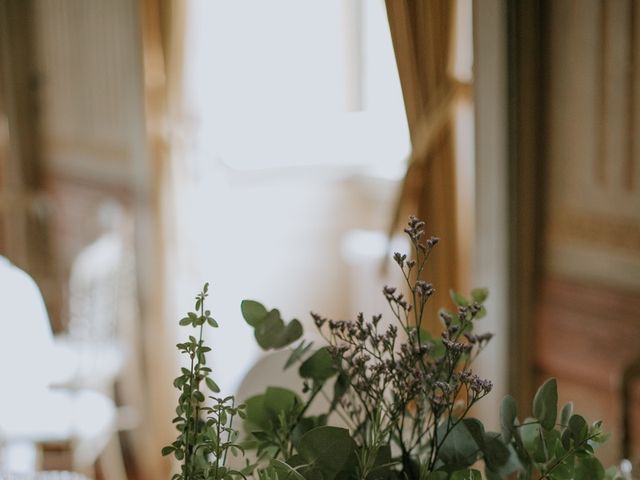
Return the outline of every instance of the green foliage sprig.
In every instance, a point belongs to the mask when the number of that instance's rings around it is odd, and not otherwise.
[[[479,461],[484,463],[485,477],[490,480],[515,477],[519,480],[601,480],[615,477],[614,471],[605,471],[594,455],[594,448],[607,439],[599,423],[588,426],[585,420],[564,406],[559,423],[557,417],[557,386],[553,379],[540,388],[533,401],[534,416],[519,423],[512,397],[504,399],[501,410],[501,432],[487,432],[480,421],[468,415],[471,408],[491,391],[491,382],[474,375],[471,364],[491,339],[491,333],[475,334],[476,323],[485,315],[486,288],[473,290],[468,298],[456,292],[450,292],[456,311],[441,310],[442,331],[437,334],[426,329],[425,307],[435,291],[433,286],[422,278],[427,261],[438,240],[434,237],[424,240],[424,223],[412,216],[406,229],[414,251],[412,259],[398,252],[393,256],[405,279],[405,291],[386,286],[383,292],[393,315],[393,323],[385,324],[379,314],[367,321],[360,313],[355,321],[334,321],[312,313],[314,322],[327,344],[317,349],[304,340],[292,349],[285,368],[297,364],[302,386],[302,395],[280,387],[270,387],[265,393],[247,399],[247,445],[257,450],[261,465],[256,471],[261,480],[386,480],[479,480],[483,477],[477,466]],[[241,307],[244,318],[253,329],[258,344],[265,350],[285,348],[303,337],[302,325],[296,320],[286,323],[277,309],[269,310],[254,300],[245,300]],[[309,407],[321,396],[329,406],[323,415],[309,416]]]
[[[244,473],[227,467],[227,453],[235,454],[243,449],[236,442],[239,433],[233,427],[233,420],[236,415],[245,418],[244,405],[235,406],[235,399],[232,395],[222,398],[208,394],[209,402],[206,401],[207,393],[220,393],[220,388],[210,376],[212,371],[206,364],[206,354],[212,350],[203,341],[204,325],[217,328],[218,324],[209,311],[205,309],[205,301],[208,295],[208,284],[205,284],[202,291],[196,296],[195,312],[190,312],[180,320],[179,325],[196,329],[198,338],[190,334],[187,342],[177,344],[177,349],[189,359],[189,368],[181,367],[181,375],[176,378],[173,383],[180,393],[176,410],[176,416],[173,420],[179,435],[176,440],[161,450],[163,455],[173,455],[181,462],[180,467],[181,471],[173,476],[172,480],[231,480],[238,477],[245,477]]]
[[[594,449],[607,440],[608,436],[603,430],[601,421],[589,425],[583,417],[573,413],[573,403],[564,404],[558,416],[558,397],[556,379],[549,379],[538,390],[533,401],[533,417],[526,418],[522,423],[518,420],[515,400],[509,395],[503,399],[500,410],[502,441],[510,447],[511,454],[510,459],[495,469],[487,469],[487,480],[503,478],[503,474],[518,471],[518,479],[591,480],[598,480],[618,478],[615,469],[605,470],[600,462],[594,455]]]

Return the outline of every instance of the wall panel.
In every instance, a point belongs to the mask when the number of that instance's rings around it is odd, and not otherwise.
[[[622,452],[622,400],[621,393],[623,373],[630,364],[640,361],[640,160],[640,110],[639,51],[640,7],[634,0],[565,0],[546,2],[549,9],[548,51],[545,60],[548,69],[545,167],[546,173],[544,239],[545,253],[542,283],[538,293],[535,330],[536,348],[535,362],[539,380],[551,376],[558,377],[562,399],[572,398],[591,420],[602,418],[613,437],[600,453],[606,464],[618,461]],[[634,452],[640,458],[640,425],[637,416],[632,419]],[[633,399],[636,411],[640,406],[637,385]]]

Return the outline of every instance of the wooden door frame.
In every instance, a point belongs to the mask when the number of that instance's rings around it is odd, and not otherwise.
[[[534,323],[537,305],[537,294],[540,283],[544,254],[543,235],[545,196],[545,172],[546,140],[545,123],[546,109],[544,101],[548,87],[548,73],[545,69],[544,59],[547,51],[548,8],[545,0],[523,0],[516,2],[507,2],[508,76],[509,226],[509,268],[510,300],[509,359],[510,363],[508,385],[523,412],[528,412],[531,407],[530,402],[535,391],[534,340]]]
[[[0,3],[0,110],[7,136],[3,146],[0,159],[3,163],[3,175],[0,179],[0,212],[4,225],[3,252],[11,261],[32,275],[43,292],[54,330],[61,328],[61,290],[55,271],[49,234],[50,208],[46,194],[44,165],[42,158],[39,118],[39,84],[35,60],[34,4],[33,0],[5,0]]]

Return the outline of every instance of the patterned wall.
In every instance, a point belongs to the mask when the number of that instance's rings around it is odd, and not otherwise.
[[[134,37],[137,31],[135,9],[138,3],[127,0],[38,0],[36,4],[36,59],[40,81],[40,106],[45,154],[49,169],[56,173],[82,178],[97,179],[102,183],[129,184],[132,176],[133,142],[138,140],[131,135],[136,131],[134,123],[139,117],[132,115],[132,109],[141,102],[135,98],[135,83],[141,81],[138,68],[139,56]]]
[[[548,124],[549,145],[548,156],[548,269],[554,274],[618,287],[635,289],[640,288],[640,3],[636,0],[564,0],[560,2],[550,2],[551,12]]]
[[[536,366],[539,380],[552,376],[559,379],[561,401],[571,400],[591,420],[602,419],[613,437],[599,453],[607,464],[619,461],[622,453],[622,421],[621,394],[623,371],[640,359],[638,344],[640,332],[640,3],[636,0],[550,0],[545,72],[547,76],[545,166],[545,245],[546,253],[542,283],[537,292],[536,331]],[[640,417],[632,415],[634,455],[640,460]],[[640,379],[633,389],[634,412],[640,405]]]

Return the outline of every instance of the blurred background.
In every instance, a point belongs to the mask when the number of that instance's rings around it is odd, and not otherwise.
[[[640,128],[640,3],[635,0],[324,0],[320,1],[118,0],[0,0],[0,468],[77,470],[106,480],[168,478],[169,464],[159,450],[172,440],[175,393],[171,385],[179,364],[174,344],[183,337],[176,325],[205,281],[211,283],[210,309],[222,327],[210,335],[214,376],[225,393],[236,393],[250,370],[261,367],[262,357],[238,307],[243,298],[255,299],[303,321],[313,339],[309,310],[340,319],[386,311],[381,286],[399,281],[393,269],[381,269],[389,252],[407,247],[399,233],[412,212],[426,221],[428,233],[442,238],[427,275],[438,291],[430,318],[437,329],[436,307],[448,305],[448,290],[487,286],[491,292],[483,328],[496,334],[477,368],[496,386],[476,413],[496,429],[500,399],[509,391],[525,411],[538,383],[552,375],[559,379],[561,401],[572,399],[589,420],[603,419],[613,437],[600,453],[605,464],[640,455]]]

